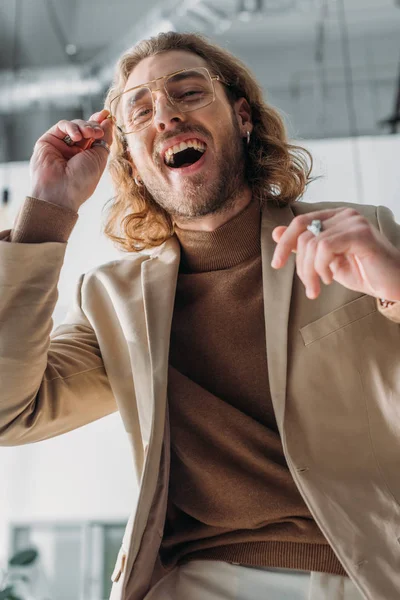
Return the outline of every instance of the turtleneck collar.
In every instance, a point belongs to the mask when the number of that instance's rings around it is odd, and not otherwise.
[[[261,207],[258,201],[252,200],[246,208],[232,219],[214,231],[195,231],[182,229],[176,226],[175,233],[180,243],[181,249],[181,259],[180,272],[203,272],[228,269],[237,265],[259,254],[261,250],[260,239]]]

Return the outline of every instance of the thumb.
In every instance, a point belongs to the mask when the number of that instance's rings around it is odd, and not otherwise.
[[[111,118],[107,118],[99,124],[102,126],[104,132],[104,136],[102,139],[108,143],[110,145],[112,144],[113,138],[113,132],[114,124]]]
[[[111,145],[113,138],[113,131],[114,123],[110,116],[110,112],[106,109],[105,109],[93,114],[90,118],[90,120],[98,122],[101,126],[104,132],[103,140],[108,144]]]

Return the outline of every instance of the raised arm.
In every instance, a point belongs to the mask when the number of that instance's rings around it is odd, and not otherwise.
[[[12,230],[0,232],[0,445],[16,445],[43,440],[79,427],[113,412],[117,409],[104,367],[96,336],[81,307],[81,289],[84,284],[84,275],[78,282],[70,309],[63,323],[51,334],[53,323],[52,317],[58,297],[57,287],[68,238],[78,217],[77,210],[93,192],[106,165],[107,153],[103,147],[90,148],[89,142],[94,131],[81,126],[76,129],[68,122],[62,122],[43,135],[36,145],[31,163],[33,185],[32,196],[41,196],[41,199],[27,198]],[[111,138],[111,125],[102,113],[94,116],[103,130],[97,137]],[[74,137],[82,144],[78,147],[70,147],[62,141],[62,136],[80,130]]]

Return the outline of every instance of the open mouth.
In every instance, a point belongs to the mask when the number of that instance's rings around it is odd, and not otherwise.
[[[202,142],[195,140],[193,141],[183,142],[171,148],[169,148],[165,154],[164,161],[167,166],[174,169],[177,169],[191,166],[198,162],[202,157],[206,150],[206,145]]]

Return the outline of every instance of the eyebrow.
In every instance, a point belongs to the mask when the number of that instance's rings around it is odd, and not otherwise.
[[[132,91],[132,95],[129,96],[126,105],[129,104],[129,105],[133,104],[138,101],[149,91],[147,87],[142,87]]]
[[[201,76],[199,73],[196,73],[196,69],[192,69],[194,70],[185,71],[181,73],[179,73],[171,77],[170,79],[174,81],[178,81],[182,80],[187,79],[194,76],[194,75]]]

